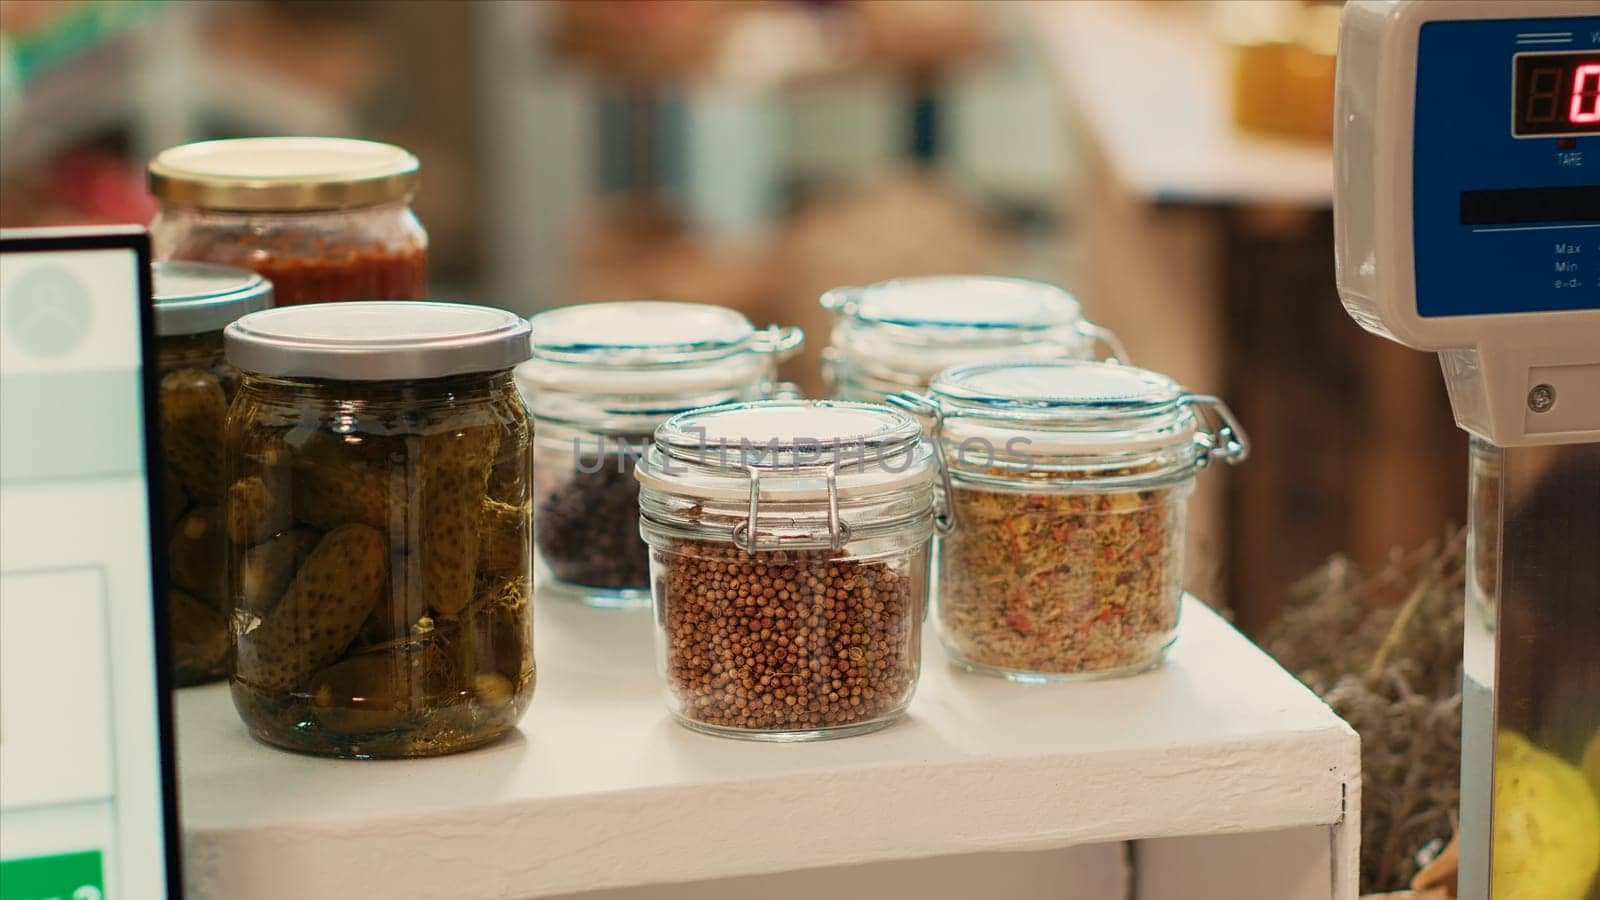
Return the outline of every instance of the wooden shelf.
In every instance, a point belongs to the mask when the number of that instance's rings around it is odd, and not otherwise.
[[[1231,125],[1228,49],[1208,33],[1204,20],[1177,3],[1159,11],[1133,3],[1037,1],[1026,6],[1030,28],[1078,117],[1127,190],[1151,203],[1249,205],[1277,204],[1324,209],[1332,206],[1333,166],[1331,148],[1324,144],[1245,135]]]
[[[1029,687],[955,671],[928,634],[923,678],[909,718],[875,735],[795,746],[759,744],[700,736],[672,723],[658,694],[648,614],[605,613],[547,601],[538,608],[540,685],[520,733],[489,749],[435,760],[373,763],[316,759],[269,749],[246,736],[222,685],[180,691],[177,721],[190,898],[525,897],[984,851],[1045,849],[1147,838],[1336,826],[1357,814],[1358,738],[1333,712],[1206,607],[1191,598],[1169,666],[1121,681]],[[1335,840],[1334,866],[1354,875],[1354,857]]]

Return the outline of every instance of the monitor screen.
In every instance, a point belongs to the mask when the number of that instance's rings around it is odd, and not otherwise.
[[[164,579],[150,553],[156,528],[150,482],[152,392],[142,373],[151,348],[149,238],[138,228],[0,233],[0,898],[104,899],[178,897],[176,810],[163,630],[154,599]]]

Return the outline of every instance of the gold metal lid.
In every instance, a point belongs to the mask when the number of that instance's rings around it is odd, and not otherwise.
[[[262,137],[199,142],[172,147],[158,154],[148,165],[150,191],[164,204],[216,210],[280,212],[348,209],[401,200],[413,192],[420,178],[420,163],[415,155],[397,146],[371,141],[321,137]]]

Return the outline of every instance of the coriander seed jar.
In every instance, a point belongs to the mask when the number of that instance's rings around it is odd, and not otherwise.
[[[833,331],[824,355],[824,375],[834,398],[878,402],[898,391],[925,389],[938,372],[957,365],[1006,359],[1092,359],[1099,344],[1116,358],[1126,360],[1126,353],[1113,333],[1083,318],[1080,305],[1070,293],[1054,285],[1028,279],[985,276],[934,276],[892,280],[865,287],[838,287],[822,295],[821,305],[833,315]]]
[[[177,146],[160,153],[148,164],[149,184],[161,207],[149,230],[157,257],[208,261],[252,269],[274,282],[278,306],[341,300],[417,300],[426,296],[428,237],[409,206],[421,170],[416,156],[396,146],[369,141],[316,137],[263,137],[201,142]]]
[[[1182,594],[1182,566],[1187,504],[1198,470],[1217,460],[1235,464],[1247,456],[1246,438],[1226,406],[1214,397],[1191,394],[1163,375],[1133,367],[1084,361],[983,363],[949,369],[935,378],[927,395],[900,394],[890,401],[927,416],[943,469],[948,517],[940,522],[936,616],[940,638],[953,660],[967,668],[1020,681],[1097,678],[1136,673],[1159,665],[1176,634]],[[1217,421],[1214,432],[1206,424],[1207,413]]]
[[[228,623],[230,614],[225,571],[227,541],[222,505],[226,484],[223,470],[225,417],[236,387],[237,375],[224,361],[223,328],[240,316],[272,306],[272,286],[257,273],[224,266],[183,262],[155,262],[152,267],[155,329],[157,333],[158,420],[163,462],[163,512],[167,527],[168,623],[174,684],[185,687],[226,677],[230,647]]]
[[[512,729],[529,703],[534,682],[530,502],[531,432],[511,371],[529,352],[528,323],[508,311],[431,302],[355,302],[279,308],[243,317],[225,332],[227,356],[242,378],[228,418],[226,503],[235,653],[231,682],[234,703],[249,729],[262,741],[302,752],[347,757],[389,758],[439,755],[488,743]]]
[[[649,552],[638,530],[638,483],[633,474],[635,462],[658,425],[676,413],[699,407],[763,398],[773,389],[778,363],[798,349],[804,338],[798,329],[757,330],[738,312],[713,305],[658,301],[615,301],[563,307],[533,317],[533,358],[517,368],[516,376],[536,423],[535,480],[536,560],[541,591],[601,608],[632,608],[650,605]]]
[[[681,414],[662,424],[639,464],[641,531],[651,548],[658,665],[670,709],[683,725],[717,735],[774,741],[794,741],[845,736],[881,728],[903,715],[920,673],[920,633],[928,592],[929,550],[933,531],[935,463],[916,421],[888,407],[833,401],[782,400],[733,405]]]

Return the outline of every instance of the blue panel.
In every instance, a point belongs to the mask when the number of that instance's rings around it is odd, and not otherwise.
[[[1512,133],[1514,56],[1521,53],[1600,51],[1600,16],[1587,17],[1437,22],[1423,24],[1419,38],[1413,149],[1413,241],[1415,252],[1417,313],[1425,317],[1590,309],[1600,309],[1600,136],[1515,138]]]

